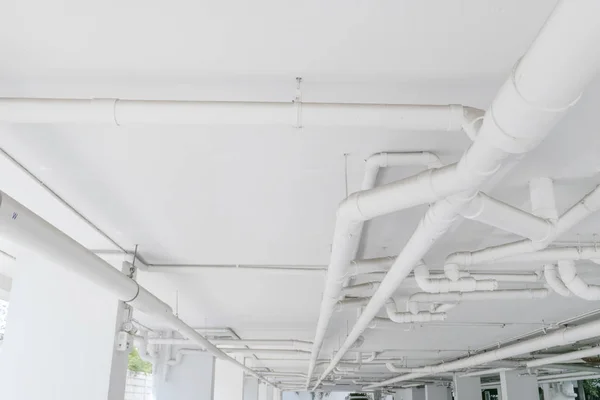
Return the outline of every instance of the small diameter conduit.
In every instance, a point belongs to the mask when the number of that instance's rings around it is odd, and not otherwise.
[[[316,360],[333,310],[339,298],[339,292],[346,268],[355,257],[357,242],[364,221],[385,214],[425,203],[437,202],[431,206],[366,307],[341,347],[314,387],[318,387],[362,333],[397,288],[434,243],[449,227],[468,202],[477,195],[476,189],[494,174],[510,154],[527,152],[536,147],[546,136],[552,128],[579,99],[583,90],[596,74],[600,61],[600,26],[594,17],[600,14],[600,3],[595,0],[561,0],[528,50],[520,60],[494,100],[473,143],[458,163],[425,172],[397,182],[350,195],[339,207],[334,236],[331,259],[315,339],[312,359]],[[314,362],[310,361],[307,385],[314,368]],[[562,229],[559,221],[557,230]]]
[[[271,382],[225,353],[172,313],[171,307],[159,299],[135,281],[126,276],[96,255],[43,219],[4,193],[0,191],[0,237],[22,245],[38,255],[78,274],[115,295],[118,299],[147,314],[159,319],[172,329],[218,358],[229,362],[242,369],[247,373],[271,385]]]
[[[532,352],[554,347],[568,345],[600,335],[600,320],[573,327],[564,328],[558,331],[501,348],[458,360],[432,366],[421,367],[410,373],[371,385],[364,388],[364,390],[370,390],[379,387],[391,385],[396,383],[424,377],[429,375],[466,369]]]

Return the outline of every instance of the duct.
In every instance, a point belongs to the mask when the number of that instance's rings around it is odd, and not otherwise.
[[[561,296],[566,297],[570,297],[572,293],[571,292],[564,283],[559,276],[556,266],[552,264],[546,264],[544,267],[544,276],[547,283],[550,288],[555,292]]]
[[[388,302],[386,305],[386,310],[388,318],[392,321],[396,323],[408,323],[421,322],[444,321],[446,318],[446,314],[442,313],[421,312],[411,313],[401,312],[397,312],[395,304]]]
[[[372,155],[366,160],[365,167],[365,174],[361,186],[361,190],[368,190],[375,187],[379,170],[386,167],[410,166],[421,165],[426,166],[429,168],[438,168],[442,166],[442,164],[438,156],[430,152],[408,152],[406,153],[380,153]]]
[[[526,54],[522,57],[494,100],[473,143],[457,164],[427,171],[396,183],[353,194],[339,206],[331,258],[308,375],[311,376],[333,309],[337,300],[345,269],[355,257],[362,221],[415,205],[434,201],[445,196],[452,196],[443,201],[438,201],[430,208],[366,307],[334,359],[322,374],[316,386],[330,373],[353,343],[362,333],[417,262],[449,227],[456,216],[475,193],[474,191],[460,197],[452,195],[477,188],[497,171],[509,154],[524,153],[536,147],[572,105],[576,103],[585,87],[596,74],[600,59],[600,53],[591,50],[597,48],[600,37],[600,27],[592,17],[600,11],[600,3],[593,0],[569,1],[561,0]]]
[[[577,275],[576,268],[573,261],[565,261],[563,260],[558,262],[558,269],[560,277],[564,284],[574,295],[587,300],[600,300],[600,286],[596,285],[588,285],[582,278]]]
[[[567,353],[549,357],[547,357],[527,362],[526,365],[527,368],[533,368],[551,364],[554,364],[577,360],[588,357],[595,357],[600,355],[600,346],[590,348]]]
[[[600,208],[600,186],[598,186],[567,211],[558,219],[554,233],[546,242],[534,242],[530,240],[523,240],[471,252],[460,252],[449,255],[446,260],[444,269],[451,280],[451,274],[455,274],[459,267],[496,262],[522,262],[535,261],[552,262],[562,259],[600,259],[600,252],[594,247],[584,247],[580,249],[576,247],[558,248],[546,248],[547,245]]]
[[[342,288],[341,293],[342,296],[364,296],[368,295],[374,291],[379,286],[380,282],[366,282],[368,283],[356,284],[358,285],[349,286]]]
[[[465,218],[478,221],[486,224],[523,237],[528,238],[534,242],[545,242],[552,236],[555,228],[552,222],[492,198],[480,192],[461,213]]]
[[[407,302],[407,309],[415,315],[419,313],[419,303],[458,303],[462,301],[475,301],[498,300],[533,299],[539,299],[547,297],[550,292],[546,289],[515,289],[513,290],[502,290],[490,292],[469,292],[431,293],[417,293],[412,295]]]
[[[249,374],[269,384],[270,382],[254,371],[230,357],[172,313],[171,308],[136,282],[120,272],[77,242],[4,193],[0,191],[0,236],[29,249],[44,258],[68,269],[108,291],[120,300],[128,303],[133,307],[164,322],[172,329],[204,348],[216,357],[229,362],[239,367]]]
[[[430,293],[443,293],[461,291],[459,292],[480,291],[492,291],[497,289],[498,285],[496,281],[492,280],[477,280],[472,277],[459,278],[458,280],[454,281],[447,279],[431,279],[428,268],[423,262],[414,269],[415,279],[419,287],[424,291]]]
[[[272,348],[287,348],[301,350],[310,350],[312,344],[311,342],[295,340],[281,340],[259,339],[249,339],[245,340],[237,339],[212,339],[210,342],[217,346],[258,346]],[[160,344],[183,345],[191,345],[190,340],[186,339],[166,338],[148,338],[148,344]]]
[[[333,126],[382,128],[415,131],[460,131],[463,125],[470,122],[478,110],[458,105],[412,105],[382,104],[294,102],[176,101],[108,99],[46,99],[24,98],[2,98],[0,102],[0,121],[15,123],[89,123],[110,124],[120,126],[144,124],[195,125],[272,125],[276,126],[329,127]],[[298,106],[302,111],[301,121],[298,120]]]

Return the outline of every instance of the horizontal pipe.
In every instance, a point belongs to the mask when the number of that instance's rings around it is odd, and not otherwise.
[[[600,320],[595,321],[572,327],[567,327],[545,335],[537,337],[476,355],[445,363],[421,368],[421,372],[403,375],[392,379],[383,381],[369,387],[370,389],[416,378],[416,374],[419,377],[446,372],[452,372],[457,370],[470,368],[496,361],[502,360],[553,347],[568,345],[584,340],[600,336]]]
[[[359,126],[422,131],[459,131],[467,121],[465,114],[471,111],[460,105],[412,105],[384,104],[289,102],[167,101],[153,100],[95,99],[1,98],[0,103],[0,121],[15,123],[91,123],[110,124],[120,126],[144,124],[229,125],[268,125],[296,127],[300,124],[304,127]],[[302,110],[301,121],[298,120],[298,107]]]
[[[218,346],[234,346],[238,345],[243,346],[257,346],[280,347],[288,347],[293,349],[310,350],[312,343],[307,341],[287,340],[277,340],[255,339],[237,340],[239,339],[211,339],[211,343]],[[190,345],[190,340],[186,339],[166,338],[148,338],[147,342],[150,344]]]
[[[215,357],[229,362],[242,369],[249,374],[271,385],[271,383],[263,377],[214,346],[211,342],[173,314],[170,307],[132,279],[122,273],[96,255],[43,219],[4,193],[0,191],[0,236],[29,249],[36,254],[79,275],[111,293],[118,299],[128,303],[133,307],[164,322],[172,329],[204,348]]]
[[[375,187],[379,170],[382,168],[405,166],[415,166],[422,165],[431,168],[435,168],[443,166],[438,156],[430,152],[416,152],[386,153],[376,153],[369,157],[365,163],[365,173],[361,186],[361,190],[369,190]]]
[[[476,371],[462,374],[460,374],[460,377],[478,377],[483,376],[496,375],[502,372],[510,371],[514,369],[515,368],[508,368],[504,367],[502,368],[498,368],[488,369],[480,371]]]
[[[574,380],[591,380],[600,379],[600,374],[590,374],[586,375],[581,375],[573,377],[564,377],[554,378],[542,379],[538,379],[538,383],[540,384],[547,383],[554,383],[567,381]],[[575,378],[577,379],[572,379]]]
[[[550,364],[554,364],[577,360],[587,357],[595,357],[600,355],[600,346],[590,348],[567,353],[549,357],[541,358],[536,360],[530,361],[526,363],[527,368],[531,368],[538,367]]]
[[[182,265],[178,264],[151,264],[139,269],[147,272],[166,273],[177,273],[190,274],[208,272],[222,272],[243,270],[272,273],[284,272],[293,273],[315,273],[324,274],[326,271],[326,266],[320,265],[259,265],[243,264],[235,265],[227,264],[223,265],[197,264]]]

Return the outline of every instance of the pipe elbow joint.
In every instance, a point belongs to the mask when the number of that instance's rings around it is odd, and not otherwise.
[[[358,204],[360,192],[355,192],[350,195],[339,204],[336,215],[337,215],[338,220],[355,221],[363,221],[364,217],[360,211],[359,204]]]
[[[458,281],[460,279],[461,275],[460,271],[459,264],[455,263],[448,263],[448,259],[447,258],[447,262],[444,266],[444,272],[447,278],[454,282]],[[470,253],[454,253],[454,255],[460,255],[459,257],[463,255],[467,255],[468,254],[470,258]],[[463,260],[467,261],[466,258]]]

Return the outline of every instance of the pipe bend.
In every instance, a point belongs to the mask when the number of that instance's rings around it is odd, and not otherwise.
[[[570,297],[572,294],[565,284],[561,279],[558,273],[556,266],[552,264],[548,264],[544,266],[544,277],[549,287],[555,292],[561,296],[566,297]]]
[[[587,284],[582,278],[577,275],[576,268],[573,260],[563,260],[558,262],[558,269],[560,277],[568,289],[575,295],[586,300],[595,301],[600,300],[600,286]]]

